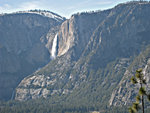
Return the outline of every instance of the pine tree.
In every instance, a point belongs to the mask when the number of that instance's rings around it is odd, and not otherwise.
[[[136,69],[135,78],[134,75],[131,79],[131,82],[134,84],[139,84],[140,86],[138,95],[136,97],[136,102],[135,102],[131,105],[133,106],[129,108],[129,112],[131,113],[135,113],[141,109],[140,104],[141,102],[142,106],[142,112],[144,113],[144,96],[148,96],[147,97],[150,102],[150,94],[147,94],[146,90],[144,86],[145,84],[146,86],[146,78],[145,80],[144,76],[142,72],[143,70],[142,69],[138,69],[137,71]]]

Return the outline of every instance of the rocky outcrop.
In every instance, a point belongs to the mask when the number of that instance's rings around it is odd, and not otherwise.
[[[105,18],[109,13],[109,9],[108,11],[101,12],[87,13],[76,14],[72,16],[69,20],[67,20],[61,25],[60,29],[56,29],[58,30],[58,39],[57,54],[58,58],[51,62],[43,68],[46,74],[46,76],[52,75],[53,77],[51,78],[56,79],[57,79],[57,83],[55,83],[55,85],[59,84],[63,84],[66,80],[70,78],[71,80],[71,74],[68,78],[69,70],[74,66],[74,62],[78,60],[84,49],[88,43],[92,34],[97,27]],[[52,38],[48,38],[48,42],[46,46],[51,50],[52,46],[51,46],[53,42]],[[48,34],[47,37],[53,37],[57,34],[52,32],[50,32],[54,30],[52,29],[51,29]],[[69,92],[69,89],[65,89],[65,91],[61,89],[61,93],[64,93]],[[38,72],[34,73],[38,76],[39,74]],[[56,92],[57,88],[54,87],[53,91],[54,89]],[[99,20],[95,20],[95,18],[100,18]],[[46,73],[45,68],[48,72],[49,73]],[[70,87],[70,85],[65,86],[68,87]],[[18,91],[17,89],[17,93],[19,93]],[[22,84],[22,83],[23,82],[19,83]],[[19,97],[15,98],[18,99],[18,98]],[[50,66],[51,68],[48,67]],[[67,73],[68,71],[68,75]],[[63,83],[62,81],[63,79]]]
[[[47,39],[48,33],[47,35],[48,31],[57,28],[65,19],[53,13],[41,11],[39,12],[34,11],[34,13],[30,11],[26,12],[16,12],[18,13],[0,15],[0,68],[0,87],[1,85],[0,92],[0,99],[5,100],[10,99],[12,93],[15,89],[18,84],[23,78],[32,73],[37,69],[40,68],[45,65],[50,61],[50,55],[49,48],[45,45],[47,45],[50,38],[52,39],[55,37],[48,37]],[[54,33],[58,30],[52,30],[55,31]],[[54,18],[52,16],[53,14]],[[51,13],[51,18],[50,16]],[[8,81],[13,81],[11,82]]]
[[[52,81],[58,81],[51,85],[49,91],[59,92],[59,95],[55,95],[61,98],[64,93],[62,92],[68,92],[65,101],[70,102],[75,101],[84,103],[96,103],[103,106],[103,103],[113,105],[121,105],[120,103],[124,100],[123,105],[127,104],[127,103],[132,101],[131,91],[127,92],[129,91],[124,87],[130,87],[128,78],[130,74],[134,72],[128,69],[132,66],[132,70],[136,70],[137,67],[132,65],[137,65],[133,59],[145,50],[150,41],[149,37],[150,25],[150,17],[149,13],[150,7],[150,2],[131,2],[129,3],[121,4],[109,10],[97,12],[76,14],[62,24],[60,29],[58,33],[58,47],[57,49],[58,53],[56,59],[52,61],[44,67],[23,80],[19,85],[24,87],[17,87],[16,92],[16,100],[27,100],[33,96],[33,93],[35,98],[40,98],[35,95],[33,90],[42,91],[41,86],[38,88],[32,88],[32,83],[29,82],[31,78],[35,76],[39,77],[42,75],[50,77]],[[146,63],[141,63],[142,67],[145,67]],[[48,92],[51,96],[49,99],[53,97],[52,93]],[[29,83],[29,85],[27,88],[25,83]],[[40,97],[45,93],[39,93]],[[41,84],[40,80],[38,80],[38,84]],[[149,54],[146,55],[149,57]]]
[[[135,86],[132,84],[130,80],[133,75],[134,77],[136,69],[141,68],[143,68],[143,74],[146,79],[147,85],[145,86],[148,91],[150,90],[150,75],[149,77],[150,73],[149,71],[150,67],[150,49],[149,47],[145,50],[147,51],[142,52],[133,62],[129,67],[124,74],[124,75],[117,88],[115,88],[111,96],[111,98],[109,102],[109,105],[112,106],[116,106],[129,105],[135,101],[135,96],[138,94],[139,86],[135,85]]]
[[[70,19],[64,22],[61,26],[60,30],[58,34],[59,39],[58,56],[64,55],[67,52],[72,49],[76,50],[74,54],[76,54],[76,57],[81,55],[81,54],[88,43],[94,31],[98,26],[106,17],[109,13],[109,10],[106,10],[108,11],[93,13],[86,13],[76,14],[72,15]],[[100,19],[95,19],[98,18]]]
[[[26,78],[23,80],[22,81],[22,82],[18,87],[16,91],[16,95],[15,98],[16,100],[20,100],[23,101],[21,100],[36,99],[42,97],[46,98],[53,95],[62,93],[64,94],[68,94],[70,91],[67,89],[58,89],[52,90],[53,85],[58,81],[55,79],[50,78],[49,76],[41,75],[34,75],[36,76],[32,76],[31,78]]]
[[[23,11],[16,12],[13,14],[17,13],[22,14],[20,13],[26,14],[24,13],[30,14],[28,13],[32,14],[36,14],[46,17],[53,19],[60,22],[62,22],[66,19],[63,17],[62,17],[59,15],[50,11],[44,10],[38,10],[37,9],[33,10]]]

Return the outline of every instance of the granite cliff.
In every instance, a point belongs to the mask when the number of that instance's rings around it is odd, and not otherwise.
[[[148,57],[144,59],[145,63],[144,65],[142,62],[138,65],[135,65],[135,59],[139,56],[145,51],[147,52],[147,49],[150,42],[150,26],[150,16],[149,12],[150,8],[150,2],[129,2],[127,3],[120,4],[115,7],[111,9],[102,11],[85,13],[74,14],[71,18],[62,23],[60,28],[57,33],[57,47],[56,58],[48,63],[48,64],[39,70],[35,72],[29,76],[23,79],[17,88],[15,98],[17,100],[22,100],[35,99],[41,97],[52,99],[56,96],[62,99],[66,94],[67,96],[64,101],[77,103],[88,104],[112,105],[122,105],[130,104],[132,100],[131,90],[126,88],[131,84],[129,82],[130,78],[130,74],[129,68],[132,67],[132,71],[134,71],[142,65],[148,78],[148,71],[147,69],[149,64],[148,62],[149,54],[145,53]],[[125,92],[129,92],[126,95]]]
[[[84,106],[90,105],[99,107],[106,106],[119,106],[128,105],[133,102],[137,87],[133,87],[129,80],[134,73],[141,66],[149,84],[150,47],[150,12],[150,2],[129,2],[120,4],[111,9],[102,11],[78,13],[71,16],[70,19],[66,19],[54,13],[48,11],[34,10],[9,14],[0,15],[0,78],[0,99],[7,100],[12,98],[16,100],[23,101],[42,98],[48,98],[51,103],[59,103],[63,102],[69,104],[78,105],[78,102]],[[148,83],[147,87],[148,91],[150,87]]]
[[[18,12],[10,14],[6,14],[0,15],[0,84],[1,88],[0,89],[0,99],[5,100],[11,99],[13,92],[15,92],[15,89],[21,80],[28,75],[32,73],[39,68],[40,68],[47,64],[50,60],[50,55],[51,48],[46,47],[47,43],[50,47],[53,43],[47,40],[49,40],[55,38],[51,35],[47,35],[49,31],[57,31],[57,27],[66,19],[62,17],[55,14],[51,12],[39,10],[31,10],[33,11]],[[52,32],[50,33],[54,33],[56,32]]]

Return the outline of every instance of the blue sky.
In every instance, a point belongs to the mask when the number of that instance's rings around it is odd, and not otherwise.
[[[19,11],[21,11],[33,9],[42,9],[51,11],[60,15],[68,18],[73,14],[79,12],[86,11],[101,10],[114,7],[116,5],[119,3],[122,3],[127,1],[129,0],[0,0],[0,13],[9,13]]]

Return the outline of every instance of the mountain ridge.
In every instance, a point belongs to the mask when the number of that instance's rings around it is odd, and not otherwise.
[[[71,19],[64,22],[58,33],[58,38],[59,42],[58,55],[55,60],[54,60],[37,72],[29,76],[40,76],[49,77],[52,79],[47,80],[44,87],[37,88],[28,88],[34,84],[30,83],[27,88],[23,82],[27,82],[30,78],[23,81],[19,84],[24,88],[17,87],[16,100],[23,100],[27,98],[37,98],[34,94],[33,95],[29,92],[25,92],[30,90],[33,94],[36,91],[40,92],[44,88],[49,92],[47,96],[51,99],[54,94],[61,98],[65,94],[68,96],[65,101],[69,102],[73,101],[78,103],[82,101],[83,104],[91,103],[97,103],[103,106],[102,103],[106,103],[103,105],[108,105],[111,97],[111,94],[122,78],[128,67],[132,62],[134,57],[139,55],[143,48],[149,44],[149,25],[148,18],[150,18],[149,11],[150,6],[149,2],[131,2],[129,3],[121,4],[111,9],[95,13],[87,13],[76,14],[71,17]],[[97,21],[98,18],[100,20],[94,24],[90,23],[93,22],[95,21],[89,21],[93,18]],[[68,27],[69,21],[73,22],[70,25],[74,27]],[[69,45],[69,48],[63,47],[63,44]],[[85,45],[82,41],[82,39],[87,39],[86,41]],[[47,85],[47,82],[51,82],[51,85]],[[63,40],[67,41],[62,44]],[[63,35],[62,31],[66,31]],[[65,52],[61,52],[66,48]],[[60,47],[64,48],[61,51]],[[20,90],[27,90],[24,92]],[[91,14],[95,14],[95,18],[93,15]],[[37,95],[41,97],[43,95]],[[86,33],[89,37],[87,38]],[[86,23],[86,18],[88,18]],[[93,25],[92,27],[89,25]],[[86,38],[82,38],[85,36]],[[71,31],[74,30],[74,32]]]
[[[132,88],[129,78],[134,74],[135,70],[140,67],[144,68],[144,72],[149,80],[149,60],[150,27],[150,16],[149,12],[150,8],[150,2],[128,2],[117,5],[113,8],[104,11],[79,13],[72,15],[70,19],[65,19],[60,22],[54,19],[48,18],[47,17],[35,14],[18,14],[21,15],[25,15],[28,17],[26,21],[28,28],[38,28],[40,25],[43,30],[43,23],[45,23],[47,27],[42,32],[38,38],[32,42],[33,39],[29,41],[30,45],[29,52],[30,54],[26,53],[25,56],[30,55],[26,58],[31,64],[28,65],[34,64],[39,61],[44,61],[45,63],[40,66],[38,65],[34,72],[29,74],[27,76],[20,78],[17,84],[12,88],[16,88],[14,100],[24,101],[40,99],[47,100],[49,104],[65,104],[65,105],[90,107],[95,109],[108,108],[111,106],[119,106],[130,105],[134,101],[133,96],[137,93]],[[24,54],[24,51],[18,51],[18,47],[14,47],[4,48],[0,38],[0,52],[9,57],[7,59],[16,54],[20,55]],[[19,56],[16,59],[13,57],[16,64],[15,66],[7,67],[9,71],[10,69],[15,76],[16,81],[18,76],[13,72],[15,67],[20,67],[17,63]],[[38,22],[36,18],[46,19],[42,23]],[[30,15],[37,16],[29,21]],[[8,51],[13,50],[12,54],[10,56]],[[38,42],[36,44],[32,46],[33,42]],[[54,49],[52,56],[52,47]],[[21,60],[25,59],[23,55]],[[30,34],[35,33],[33,30]],[[42,50],[42,54],[38,52]],[[0,57],[5,57],[0,54]],[[54,40],[56,36],[57,40]],[[51,58],[53,56],[57,56],[55,57]]]
[[[0,43],[1,46],[0,51],[0,72],[1,80],[0,78],[1,84],[1,94],[0,99],[5,99],[7,100],[11,98],[11,94],[15,89],[16,85],[18,85],[21,79],[22,79],[26,76],[32,73],[37,69],[40,68],[45,65],[51,60],[50,57],[49,48],[45,46],[48,42],[48,37],[54,38],[50,36],[46,36],[49,31],[49,30],[54,31],[56,31],[58,26],[65,20],[58,21],[52,18],[42,16],[38,14],[16,13],[18,14],[9,14],[1,15],[0,18],[0,36],[1,34]],[[9,83],[8,80],[9,82],[12,78],[12,82]]]
[[[38,9],[40,10],[37,9],[33,10],[29,10],[23,11],[19,11],[11,13],[6,13],[2,14],[4,13],[0,14],[1,16],[13,14],[23,14],[21,13],[25,14],[25,13],[29,14],[29,13],[33,14],[37,14],[42,16],[56,19],[58,21],[65,20],[66,18],[59,15],[50,11],[46,10],[42,10]]]

